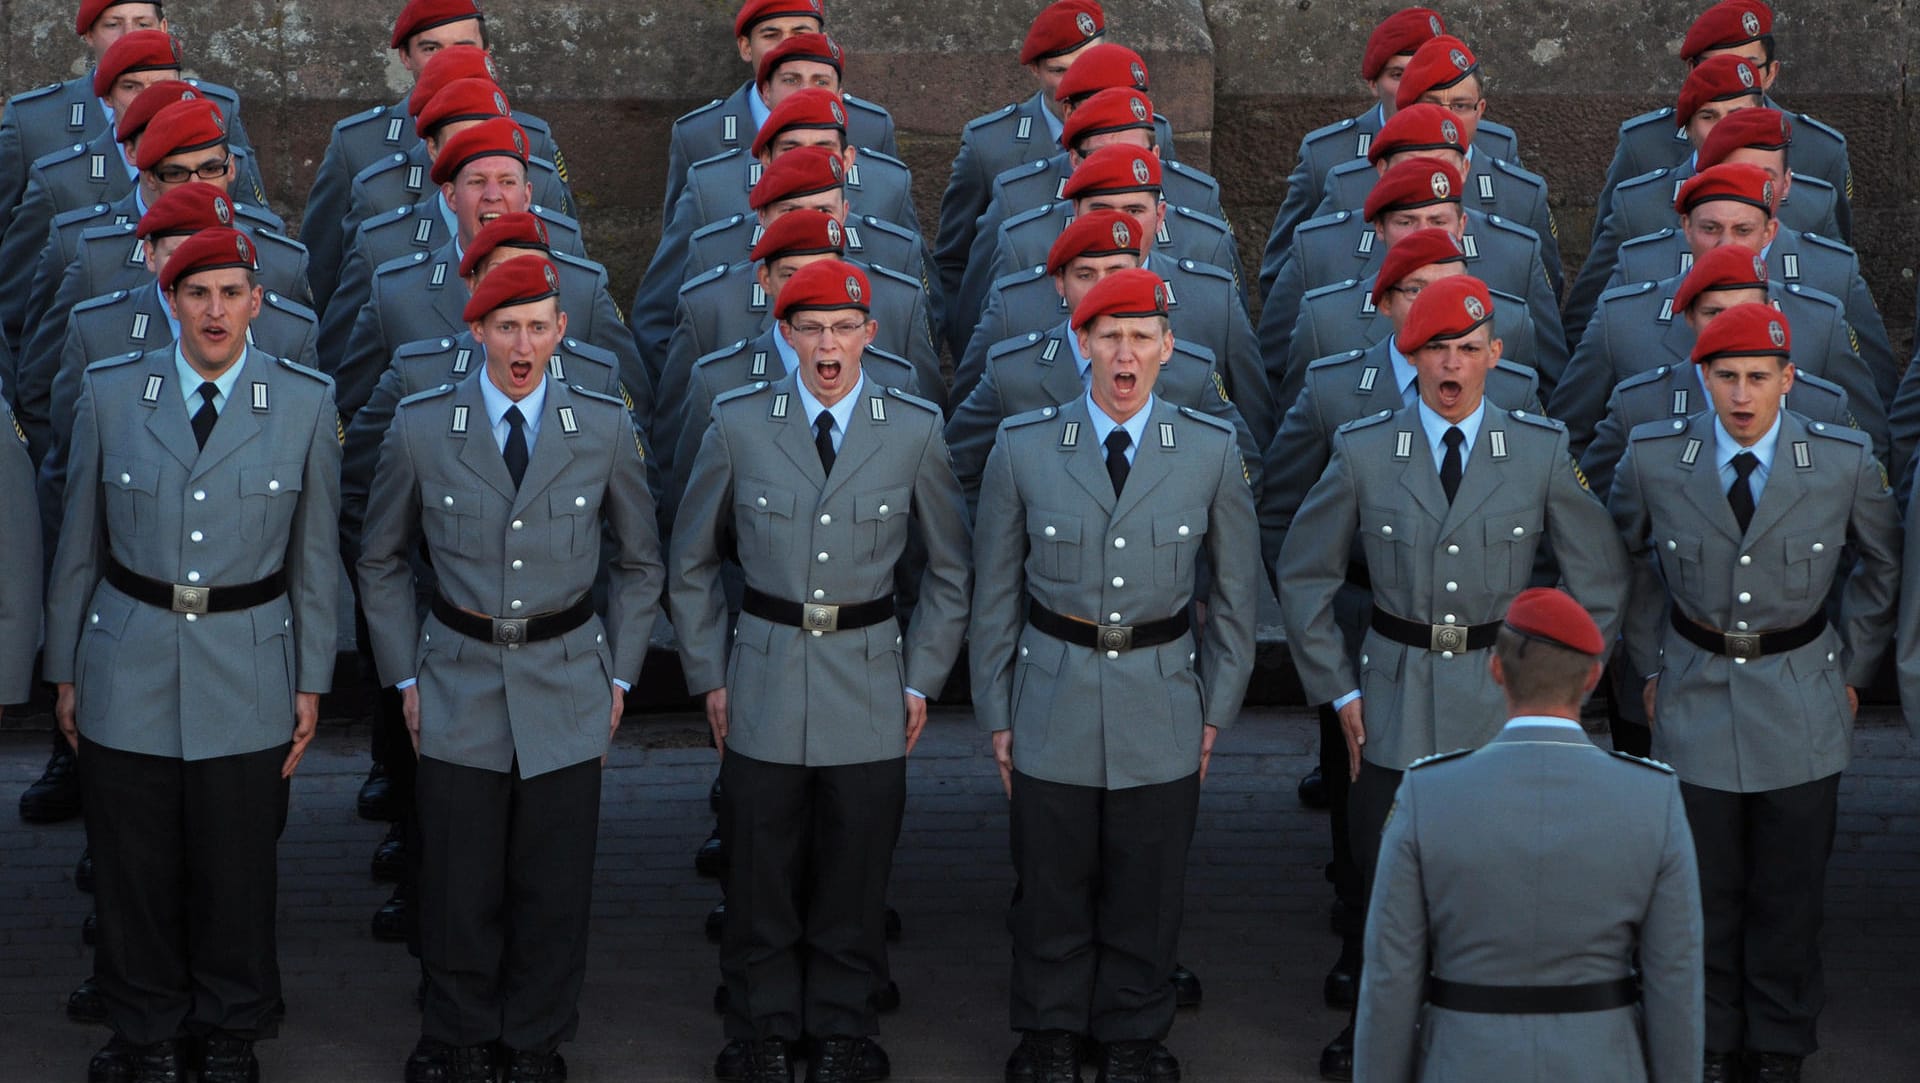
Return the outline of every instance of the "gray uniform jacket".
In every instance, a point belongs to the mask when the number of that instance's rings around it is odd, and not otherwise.
[[[1416,405],[1350,422],[1335,433],[1331,462],[1294,516],[1279,557],[1280,602],[1289,644],[1309,702],[1328,703],[1356,688],[1363,693],[1367,741],[1361,753],[1370,762],[1396,771],[1436,751],[1484,745],[1498,729],[1503,700],[1480,651],[1454,655],[1407,646],[1369,629],[1356,670],[1332,607],[1356,559],[1367,566],[1376,608],[1421,624],[1479,625],[1500,621],[1513,597],[1529,585],[1539,547],[1550,542],[1568,591],[1589,610],[1609,640],[1618,626],[1627,588],[1626,553],[1569,457],[1564,427],[1528,411],[1499,411],[1490,403],[1469,453],[1456,499],[1448,504]]]
[[[412,150],[383,156],[361,170],[352,180],[349,197],[349,209],[341,224],[343,236],[349,235],[362,221],[388,210],[417,203],[427,194],[439,188],[430,181],[432,162],[427,156],[425,142],[417,142]],[[528,180],[533,201],[569,217],[578,217],[578,209],[570,190],[553,162],[536,156],[528,160]]]
[[[1687,1083],[1699,1079],[1704,1048],[1703,921],[1693,840],[1676,780],[1665,766],[1597,749],[1578,729],[1518,722],[1473,754],[1438,757],[1406,773],[1384,832],[1368,921],[1355,1043],[1355,1078],[1381,1083],[1478,1079],[1539,1083]],[[1428,976],[1475,985],[1567,986],[1618,980],[1639,971],[1642,1004],[1595,1012],[1524,1015],[1474,1013],[1424,1006]]]
[[[516,489],[492,433],[479,382],[487,378],[482,367],[460,382],[403,399],[384,440],[372,485],[357,571],[379,677],[388,686],[417,676],[420,702],[419,753],[449,763],[530,778],[605,755],[609,747],[613,680],[637,683],[658,609],[664,573],[640,443],[622,401],[548,378],[539,429],[522,482]],[[616,537],[605,613],[556,638],[504,646],[472,639],[419,612],[410,557],[423,540],[444,598],[461,609],[498,618],[526,617],[566,609],[588,594],[602,565],[603,521]]]
[[[1691,784],[1737,793],[1779,789],[1824,778],[1843,769],[1849,761],[1852,724],[1844,687],[1869,685],[1894,629],[1902,530],[1887,481],[1863,433],[1783,412],[1770,473],[1744,536],[1732,514],[1717,464],[1714,413],[1706,410],[1687,420],[1649,422],[1632,431],[1609,495],[1609,508],[1633,560],[1632,592],[1623,635],[1634,674],[1660,676],[1652,750]],[[1805,646],[1744,661],[1705,651],[1670,628],[1668,609],[1717,631],[1763,633],[1794,628],[1821,613],[1843,568],[1842,547],[1854,557],[1832,624]]]
[[[1300,313],[1289,342],[1285,369],[1275,386],[1298,389],[1301,372],[1313,361],[1355,349],[1365,349],[1393,335],[1392,321],[1373,305],[1372,295],[1376,274],[1361,280],[1350,279],[1308,291],[1302,298]],[[1525,299],[1493,289],[1493,336],[1503,342],[1502,360],[1531,368],[1536,367],[1537,345],[1531,315]]]
[[[1690,368],[1695,335],[1682,314],[1673,313],[1673,299],[1684,277],[1676,274],[1661,281],[1619,286],[1607,292],[1549,404],[1549,413],[1567,424],[1576,456],[1584,452],[1605,410],[1609,394],[1622,380],[1664,364]],[[1888,448],[1888,423],[1874,375],[1854,349],[1841,304],[1828,295],[1800,283],[1769,282],[1768,298],[1784,313],[1792,330],[1791,360],[1797,372],[1823,377],[1845,389],[1852,415],[1871,438],[1884,463]],[[1704,398],[1689,414],[1711,406]]]
[[[693,164],[734,149],[750,149],[758,133],[747,96],[758,92],[754,82],[749,79],[724,100],[717,99],[676,119],[669,138],[669,158],[663,212],[671,212],[687,182],[687,172]],[[853,146],[898,158],[898,149],[891,114],[879,105],[843,92],[842,98],[847,107],[847,139]]]
[[[1156,396],[1125,487],[1115,497],[1084,395],[1061,407],[1017,415],[1003,424],[981,486],[974,545],[979,568],[969,640],[973,700],[980,725],[992,732],[1013,729],[1013,766],[1024,775],[1050,782],[1118,790],[1190,777],[1199,767],[1204,724],[1224,729],[1235,721],[1253,668],[1258,577],[1253,502],[1231,425]],[[1195,594],[1197,565],[1203,553],[1212,572],[1208,617],[1201,634],[1114,654],[1068,643],[1026,625],[1027,598],[1067,617],[1128,626],[1174,617],[1187,609]]]
[[[966,628],[971,569],[965,505],[940,435],[940,411],[931,403],[865,378],[831,474],[823,473],[812,435],[812,422],[798,406],[796,375],[720,395],[692,466],[671,546],[671,604],[689,690],[727,689],[729,712],[728,750],[762,761],[812,767],[890,761],[905,755],[905,687],[937,696],[958,654]],[[788,602],[853,605],[890,597],[911,530],[925,542],[927,556],[907,643],[897,620],[821,634],[743,613],[731,638],[720,570],[735,547],[747,587]]]
[[[1799,233],[1782,225],[1766,254],[1770,281],[1784,286],[1803,285],[1840,300],[1850,332],[1850,342],[1871,371],[1880,403],[1893,401],[1901,369],[1901,360],[1894,354],[1886,328],[1861,272],[1856,252],[1841,243],[1815,234]],[[1691,269],[1692,256],[1679,232],[1669,229],[1632,240],[1621,247],[1621,258],[1608,287],[1661,280]]]
[[[1916,445],[1920,443],[1920,366],[1915,366],[1910,360],[1889,403],[1888,411],[1892,450],[1889,471],[1897,479],[1905,479]],[[1920,348],[1915,354],[1920,357]]]
[[[1903,540],[1902,577],[1896,636],[1896,668],[1900,701],[1910,734],[1920,738],[1920,587],[1911,583],[1910,576],[1920,573],[1920,530],[1908,529]],[[1916,523],[1913,507],[1909,505],[1906,510],[1906,523]],[[1911,491],[1911,476],[1903,479]]]
[[[28,449],[26,436],[0,388],[0,412],[5,412],[8,424],[0,433],[0,504],[8,511],[0,520],[0,551],[6,551],[13,573],[0,578],[0,703],[24,703],[33,691],[34,661],[40,641],[43,599],[42,526],[36,503],[34,468]]]
[[[1086,381],[1077,370],[1069,325],[1064,321],[1044,331],[1011,337],[992,348],[980,380],[948,421],[945,433],[957,474],[971,504],[977,502],[981,480],[1001,422],[1011,416],[1069,404],[1087,393]],[[1173,356],[1160,368],[1153,394],[1176,407],[1191,408],[1232,425],[1242,460],[1249,470],[1249,486],[1259,492],[1260,445],[1230,397],[1211,350],[1178,338],[1177,332]]]
[[[1262,297],[1270,292],[1283,258],[1291,246],[1295,229],[1313,215],[1313,209],[1324,196],[1328,177],[1338,165],[1358,159],[1365,162],[1373,139],[1383,125],[1382,108],[1376,105],[1357,116],[1309,132],[1302,141],[1295,166],[1287,179],[1287,190],[1264,247],[1257,285]],[[1520,164],[1516,136],[1511,128],[1482,118],[1473,141],[1475,155]]]
[[[1277,426],[1281,411],[1275,403],[1256,338],[1230,270],[1157,251],[1148,266],[1166,282],[1169,317],[1177,341],[1191,342],[1208,352],[1254,439],[1263,446]],[[953,396],[956,403],[972,392],[986,368],[991,350],[1009,339],[1046,330],[1071,315],[1043,264],[1004,277],[997,282],[966,353],[956,364]]]
[[[94,364],[87,370],[74,424],[71,476],[86,480],[70,488],[49,584],[44,679],[77,685],[77,721],[82,736],[112,749],[195,761],[259,751],[287,743],[294,728],[294,694],[328,692],[335,660],[339,565],[333,540],[338,514],[339,429],[328,379],[311,369],[250,349],[205,448],[196,446],[171,347]],[[250,583],[284,572],[287,593],[251,609],[187,615],[133,600],[102,579],[108,558],[151,580],[216,588]]]

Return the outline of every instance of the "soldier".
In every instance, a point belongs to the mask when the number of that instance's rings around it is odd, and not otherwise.
[[[1683,801],[1671,767],[1592,746],[1581,726],[1582,703],[1597,685],[1609,644],[1587,612],[1560,590],[1532,589],[1517,596],[1497,629],[1489,679],[1505,693],[1507,722],[1488,745],[1416,761],[1401,783],[1383,840],[1367,936],[1368,968],[1359,1015],[1356,1078],[1392,1083],[1449,1075],[1535,1081],[1648,1079],[1656,1083],[1697,1081],[1703,1046],[1700,887]],[[1531,1049],[1523,1059],[1513,1054],[1517,1034]]]
[[[21,572],[0,581],[0,714],[6,703],[25,703],[33,693],[37,649],[40,639],[43,598],[42,578],[37,572],[42,567],[41,526],[34,497],[34,473],[25,433],[7,402],[4,388],[0,388],[0,408],[7,413],[12,435],[0,430],[0,501],[9,511],[0,521],[0,548],[10,554]]]
[[[721,964],[728,991],[727,1035],[749,1043],[744,1080],[784,1083],[791,1078],[789,1046],[807,1030],[817,1039],[807,1078],[827,1083],[886,1078],[888,1065],[869,998],[884,951],[884,893],[905,799],[905,761],[926,723],[925,689],[941,689],[963,639],[970,576],[965,509],[940,433],[938,407],[865,378],[859,349],[873,337],[863,272],[845,262],[825,261],[804,268],[785,284],[777,308],[780,333],[798,353],[795,373],[719,396],[692,468],[672,545],[673,605],[689,687],[701,694],[722,760],[722,816],[731,826]],[[894,617],[894,579],[912,528],[925,543],[927,555],[908,645]],[[744,611],[730,644],[720,567],[736,543],[745,575]]]
[[[1218,731],[1234,722],[1252,669],[1255,592],[1253,504],[1230,424],[1155,396],[1156,378],[1174,352],[1163,285],[1150,271],[1116,271],[1090,290],[1074,311],[1073,326],[1092,368],[1086,392],[1066,404],[1012,417],[1001,427],[981,488],[975,550],[980,568],[969,635],[975,706],[1012,802],[1011,851],[1019,885],[1009,919],[1014,955],[1009,1022],[1022,1038],[1005,1067],[1008,1080],[1078,1081],[1078,1044],[1089,1037],[1103,1044],[1101,1079],[1163,1083],[1180,1078],[1177,1059],[1163,1046],[1175,1011],[1175,990],[1164,978],[1174,967],[1188,854],[1202,782]],[[1208,560],[1213,575],[1202,636],[1193,634],[1189,613],[1200,559]]]
[[[74,420],[72,474],[88,482],[70,489],[50,580],[44,676],[58,685],[57,719],[79,755],[101,926],[96,972],[114,1037],[89,1065],[89,1078],[183,1078],[181,1039],[201,1039],[200,1079],[236,1083],[259,1079],[252,1043],[275,1034],[280,988],[275,946],[276,842],[287,813],[288,782],[312,737],[334,662],[338,573],[331,536],[338,512],[339,424],[324,375],[250,347],[247,326],[260,304],[250,241],[234,230],[203,230],[173,251],[160,282],[182,326],[175,346],[105,361],[88,369]]]
[[[1530,580],[1541,545],[1550,544],[1568,585],[1611,631],[1625,595],[1625,554],[1568,455],[1564,428],[1546,417],[1485,399],[1486,375],[1498,360],[1490,339],[1491,301],[1483,282],[1457,275],[1426,286],[1415,300],[1394,342],[1418,372],[1416,403],[1349,423],[1336,432],[1328,468],[1293,515],[1274,572],[1288,639],[1309,702],[1331,704],[1341,723],[1349,760],[1351,841],[1363,879],[1370,883],[1381,830],[1402,772],[1423,755],[1486,743],[1496,731],[1495,689],[1479,659],[1498,631],[1497,618]],[[1375,605],[1356,666],[1334,606],[1358,562],[1365,566]],[[1352,1072],[1352,1024],[1321,1054],[1322,1077],[1343,1079]]]
[[[1633,586],[1624,636],[1628,660],[1645,682],[1644,705],[1653,726],[1653,754],[1675,766],[1697,850],[1705,926],[1705,1080],[1798,1081],[1801,1059],[1816,1049],[1816,1025],[1823,999],[1818,941],[1826,866],[1833,843],[1840,773],[1848,763],[1858,688],[1870,682],[1894,628],[1901,544],[1897,508],[1865,436],[1849,428],[1807,420],[1780,408],[1794,381],[1788,326],[1770,306],[1749,303],[1720,314],[1695,342],[1693,358],[1704,370],[1715,407],[1684,420],[1650,422],[1634,430],[1615,477],[1608,503],[1633,560]],[[1834,587],[1843,586],[1831,616],[1827,606]]]
[[[568,328],[553,264],[533,258],[509,261],[486,276],[463,310],[486,362],[461,381],[404,400],[385,439],[372,485],[358,574],[382,684],[399,687],[418,765],[422,905],[439,920],[421,923],[422,959],[427,974],[422,1035],[405,1067],[408,1082],[494,1080],[498,1045],[513,1083],[542,1083],[566,1078],[557,1045],[573,1037],[585,967],[601,769],[656,619],[663,572],[640,442],[621,400],[547,378],[548,361]],[[423,543],[439,582],[426,618],[418,610],[410,555]],[[595,614],[590,591],[602,562],[602,524],[616,537],[605,623]]]

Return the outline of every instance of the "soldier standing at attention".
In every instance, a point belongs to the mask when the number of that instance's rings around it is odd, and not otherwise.
[[[1569,1083],[1576,1081],[1690,1083],[1700,1077],[1702,1030],[1700,886],[1683,801],[1671,768],[1592,745],[1579,722],[1583,703],[1600,679],[1608,644],[1590,615],[1562,591],[1536,588],[1520,593],[1498,627],[1488,675],[1505,695],[1507,721],[1490,743],[1476,751],[1443,753],[1415,763],[1402,781],[1383,838],[1367,932],[1367,967],[1358,1019],[1356,1078],[1374,1083],[1450,1078]]]
[[[1253,665],[1257,538],[1252,497],[1232,424],[1154,396],[1155,379],[1174,351],[1164,284],[1154,273],[1133,268],[1108,275],[1080,301],[1072,320],[1091,373],[1085,395],[1004,422],[982,480],[975,540],[979,575],[970,632],[974,702],[1012,802],[1011,848],[1018,884],[1008,921],[1014,943],[1010,1021],[1022,1039],[1005,1067],[1009,1082],[1072,1083],[1079,1080],[1078,1047],[1087,1037],[1104,1044],[1099,1077],[1109,1083],[1169,1083],[1180,1078],[1178,1062],[1164,1045],[1175,1011],[1174,969],[1188,856],[1204,774],[1217,733],[1235,720]],[[1202,557],[1213,572],[1204,635],[1195,636],[1188,614]]]
[[[43,610],[42,579],[37,570],[41,567],[42,541],[34,488],[35,480],[25,434],[6,399],[5,388],[0,386],[0,410],[6,413],[7,426],[0,429],[0,504],[9,510],[0,520],[0,551],[6,552],[21,572],[0,580],[0,715],[7,703],[25,703],[32,694]]]
[[[251,348],[248,327],[261,304],[251,240],[231,229],[203,230],[175,249],[159,281],[180,330],[175,345],[98,363],[86,372],[74,419],[66,509],[48,591],[45,677],[58,685],[57,722],[78,753],[100,924],[96,971],[113,1037],[88,1066],[90,1081],[183,1079],[181,1040],[193,1036],[204,1043],[199,1079],[213,1083],[256,1083],[255,1041],[275,1034],[280,991],[275,932],[278,836],[286,819],[289,781],[315,731],[320,695],[330,687],[336,647],[339,423],[326,376]]]
[[[1705,1081],[1797,1082],[1803,1058],[1817,1049],[1816,1024],[1824,1000],[1819,944],[1826,867],[1834,837],[1840,772],[1848,765],[1858,688],[1870,682],[1894,629],[1901,535],[1897,509],[1867,436],[1851,428],[1807,419],[1780,406],[1795,381],[1785,318],[1767,304],[1744,304],[1722,313],[1699,334],[1692,357],[1703,368],[1714,408],[1687,419],[1651,421],[1635,428],[1615,475],[1608,504],[1633,559],[1633,586],[1624,635],[1628,660],[1646,680],[1643,694],[1656,757],[1675,765],[1697,849],[1705,927]],[[1830,616],[1826,603],[1844,574],[1838,609]]]

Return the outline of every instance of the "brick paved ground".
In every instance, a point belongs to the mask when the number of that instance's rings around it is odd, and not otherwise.
[[[1337,947],[1326,926],[1327,889],[1320,878],[1324,818],[1296,807],[1292,785],[1307,768],[1307,716],[1300,711],[1260,709],[1226,737],[1203,796],[1182,956],[1204,979],[1206,1006],[1181,1015],[1171,1040],[1190,1081],[1308,1081],[1319,1047],[1340,1022],[1318,1003],[1319,979]],[[713,762],[687,715],[630,722],[607,774],[592,964],[580,1040],[566,1049],[575,1081],[703,1080],[720,1037],[710,1006],[715,958],[699,927],[718,890],[692,873],[690,855],[709,828],[705,797]],[[892,891],[907,930],[893,957],[906,1004],[883,1024],[899,1080],[995,1080],[1011,1039],[1005,1029],[1005,818],[997,779],[965,712],[940,710],[911,768],[911,798]],[[402,948],[371,942],[365,923],[386,892],[367,878],[366,860],[381,831],[354,818],[351,802],[363,768],[364,730],[339,724],[325,729],[298,778],[282,855],[281,955],[290,1017],[280,1040],[261,1047],[269,1083],[395,1080],[418,1023],[410,1000],[416,972]],[[1883,710],[1867,718],[1843,792],[1838,850],[1832,868],[1826,957],[1832,999],[1823,1024],[1826,1049],[1809,1063],[1808,1080],[1874,1083],[1914,1078],[1920,1046],[1920,750]],[[65,1021],[64,994],[90,965],[78,931],[89,905],[68,879],[81,834],[75,823],[41,828],[21,824],[6,811],[0,830],[0,1078],[15,1083],[77,1079],[105,1032]],[[10,803],[44,759],[43,733],[0,734],[0,794]]]

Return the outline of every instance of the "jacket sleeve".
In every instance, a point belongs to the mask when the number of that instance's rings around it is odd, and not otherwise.
[[[1619,633],[1628,601],[1629,578],[1628,553],[1619,533],[1611,529],[1606,507],[1591,493],[1568,452],[1565,434],[1558,434],[1553,454],[1555,466],[1550,473],[1547,504],[1547,531],[1568,592],[1588,610],[1609,644]]]
[[[420,622],[416,605],[414,576],[409,558],[420,536],[421,512],[417,472],[403,414],[386,429],[369,493],[367,518],[361,537],[361,550],[356,569],[360,584],[360,600],[372,642],[372,651],[381,684],[388,687],[415,677]]]
[[[341,449],[339,419],[329,386],[317,410],[304,467],[303,488],[292,519],[285,564],[294,624],[296,655],[296,690],[305,693],[324,693],[330,690],[338,646],[337,627],[341,567],[337,533],[340,520]]]
[[[665,576],[655,505],[637,429],[629,413],[620,412],[603,514],[611,525],[617,544],[610,565],[607,617],[614,677],[635,686],[639,681],[653,629],[658,617]]]
[[[669,553],[669,610],[678,636],[688,691],[696,696],[724,686],[729,652],[726,601],[720,575],[732,523],[733,466],[724,426],[717,421],[705,426],[696,453],[691,457],[684,497],[676,515]]]
[[[937,417],[932,420],[920,457],[912,495],[913,514],[926,550],[926,562],[919,581],[918,601],[907,634],[905,684],[935,697],[945,685],[965,637],[972,582],[970,533],[964,496],[953,471],[946,446],[940,434]]]
[[[1021,630],[1027,552],[1026,509],[1014,476],[1007,434],[1002,430],[986,463],[974,533],[975,565],[988,571],[975,577],[968,636],[971,689],[976,718],[983,729],[994,732],[1012,728],[1013,668]]]
[[[0,550],[6,551],[14,573],[0,577],[0,702],[23,702],[31,693],[34,656],[40,639],[43,598],[42,528],[35,498],[33,467],[24,441],[17,439],[10,425],[0,429],[0,498],[6,502],[7,513],[0,523]],[[0,409],[11,421],[11,409],[0,399]]]
[[[383,446],[383,439],[392,423],[404,390],[404,382],[399,365],[390,364],[367,402],[354,416],[347,428],[341,451],[341,510],[339,528],[341,555],[350,568],[357,565],[361,539],[368,511],[369,494]]]
[[[1594,436],[1596,426],[1606,411],[1609,396],[1616,384],[1614,367],[1606,319],[1600,318],[1590,323],[1573,354],[1547,398],[1547,413],[1567,425],[1571,448],[1576,455],[1582,454]]]
[[[1848,684],[1859,689],[1871,684],[1893,633],[1901,575],[1902,537],[1898,513],[1883,469],[1870,455],[1863,453],[1857,468],[1847,536],[1855,560],[1842,591],[1840,633],[1847,648],[1844,669]]]
[[[1359,522],[1357,489],[1346,455],[1346,440],[1335,434],[1331,459],[1322,477],[1314,484],[1295,516],[1281,548],[1278,566],[1279,601],[1292,656],[1309,703],[1327,703],[1361,685],[1334,614],[1333,601],[1345,579]]]
[[[1629,681],[1641,681],[1659,672],[1661,629],[1669,599],[1652,549],[1651,518],[1644,497],[1633,447],[1630,443],[1618,462],[1608,498],[1608,508],[1629,562],[1628,590],[1624,616],[1619,626],[1629,664],[1634,668]]]
[[[1669,779],[1666,785],[1665,840],[1652,893],[1642,927],[1639,953],[1649,1083],[1688,1083],[1699,1078],[1704,1049],[1703,922],[1695,848],[1677,781]]]
[[[1363,970],[1356,1017],[1354,1078],[1383,1083],[1412,1083],[1416,1077],[1416,1039],[1429,969],[1428,917],[1419,848],[1416,781],[1410,774],[1401,784],[1383,832],[1365,931]]]
[[[1307,384],[1286,414],[1279,431],[1265,450],[1261,486],[1259,490],[1258,517],[1263,563],[1277,593],[1280,588],[1279,556],[1293,521],[1307,495],[1324,472],[1331,454],[1331,434],[1325,431],[1311,382]]]
[[[1887,393],[1879,387],[1874,373],[1848,340],[1845,323],[1838,318],[1830,322],[1828,340],[1823,351],[1823,376],[1846,391],[1848,409],[1855,423],[1871,440],[1876,458],[1884,465],[1891,460],[1888,416],[1884,404],[1890,400]]]
[[[99,581],[106,551],[105,514],[100,491],[100,447],[97,411],[91,381],[83,378],[69,448],[69,481],[65,510],[47,589],[46,632],[42,666],[42,679],[52,683],[73,683],[76,678],[76,656],[87,610]]]
[[[1006,415],[994,374],[994,365],[983,366],[979,379],[967,396],[954,410],[945,430],[945,437],[950,450],[956,475],[971,505],[976,507],[987,460],[994,446],[998,427]]]
[[[971,130],[962,133],[960,148],[952,165],[950,179],[940,206],[940,213],[933,253],[942,298],[954,298],[957,294],[966,268],[977,219],[986,206],[986,199],[992,178],[984,175],[975,155]],[[951,318],[951,313],[941,313],[943,324]]]
[[[1200,662],[1205,724],[1221,729],[1228,728],[1238,716],[1254,667],[1256,643],[1256,611],[1259,593],[1258,531],[1252,493],[1237,443],[1227,442],[1209,511],[1209,526],[1206,543],[1212,575]]]

